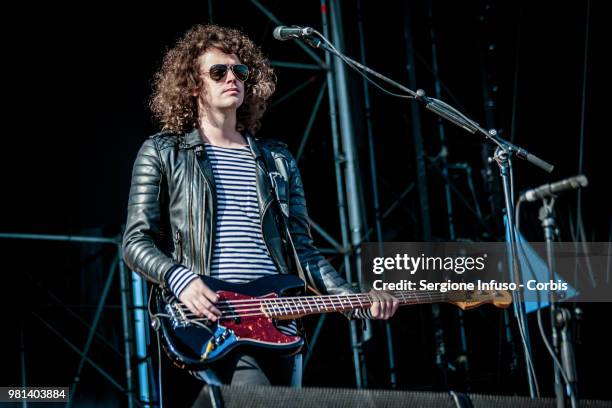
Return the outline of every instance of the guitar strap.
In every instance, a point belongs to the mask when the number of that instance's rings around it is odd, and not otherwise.
[[[307,283],[311,282],[314,286],[314,281],[308,270],[307,271],[310,279],[307,279],[304,270],[301,265],[297,252],[285,218],[283,215],[285,212],[280,201],[276,179],[277,177],[282,178],[282,175],[277,171],[270,171],[270,169],[278,170],[276,163],[271,154],[267,149],[261,148],[262,154],[264,158],[264,167],[268,175],[270,180],[273,199],[273,204],[276,208],[277,214],[279,214],[280,224],[279,228],[283,230],[290,248],[290,255],[293,259],[293,262],[300,278],[305,282],[305,286],[314,293],[318,295],[321,295],[320,291]],[[287,203],[287,212],[289,204]]]

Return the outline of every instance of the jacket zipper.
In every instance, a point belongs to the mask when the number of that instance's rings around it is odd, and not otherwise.
[[[214,206],[211,202],[211,228],[208,248],[207,261],[207,267],[205,270],[204,259],[202,255],[199,260],[201,275],[210,275],[211,260],[213,255],[213,249],[212,247],[214,239],[215,230],[215,219]],[[208,191],[212,191],[206,175],[202,173],[200,168],[199,157],[201,156],[203,149],[201,146],[197,146],[195,150],[197,158],[193,167],[194,174],[196,165],[201,173]],[[204,232],[200,230],[200,243],[201,253],[204,248]],[[204,197],[206,197],[206,193],[204,193]],[[194,241],[192,238],[192,242]]]
[[[193,227],[193,218],[192,214],[193,200],[193,171],[191,171],[189,175],[188,181],[189,197],[187,209],[188,213],[189,233],[191,236],[190,243],[190,247],[191,265],[191,269],[193,267],[195,260],[193,258],[195,255],[194,232]],[[193,168],[193,165],[190,167]],[[191,157],[191,155],[188,156]]]
[[[207,261],[207,270],[204,269],[204,261],[202,256],[199,262],[201,262],[202,274],[206,274],[211,275],[211,261],[213,254],[213,250],[212,246],[214,241],[215,229],[214,217],[215,217],[214,211],[214,207],[211,202],[211,230],[209,236],[209,241]],[[202,248],[204,248],[204,233],[201,233],[200,246]],[[211,191],[209,184],[205,176],[204,177],[205,183],[207,187],[207,191]]]
[[[175,236],[175,245],[177,248],[177,259],[178,263],[182,263],[183,252],[182,245],[182,239],[180,230],[177,229]]]

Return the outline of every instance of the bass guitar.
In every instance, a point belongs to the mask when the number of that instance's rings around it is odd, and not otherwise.
[[[172,361],[181,368],[192,370],[203,370],[210,364],[218,361],[235,350],[258,352],[264,351],[291,354],[298,352],[303,345],[303,339],[298,336],[284,335],[275,326],[275,320],[294,319],[308,315],[332,312],[345,312],[360,308],[369,308],[375,299],[366,293],[335,295],[301,296],[304,286],[303,281],[296,276],[278,274],[264,277],[245,284],[230,283],[205,276],[201,277],[206,285],[218,294],[219,300],[215,305],[223,313],[215,323],[206,318],[194,315],[183,303],[156,288],[153,318],[153,326],[162,332],[164,349]],[[443,302],[452,303],[465,310],[489,303],[502,308],[508,307],[512,301],[511,294],[506,291],[451,291],[447,292],[431,291],[391,291],[393,295],[400,301],[400,305],[408,305]]]

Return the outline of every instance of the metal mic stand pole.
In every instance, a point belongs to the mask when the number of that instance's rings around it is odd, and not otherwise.
[[[571,312],[566,308],[560,308],[556,315],[556,323],[561,331],[561,356],[563,368],[566,374],[568,381],[566,390],[569,395],[572,407],[578,407],[577,386],[577,377],[576,373],[575,360],[572,343],[568,329],[570,326],[572,319]]]
[[[561,356],[563,368],[570,383],[567,385],[572,407],[578,407],[575,366],[572,344],[566,331],[571,320],[571,313],[565,308],[561,308],[557,309],[555,302],[555,297],[552,290],[549,290],[550,317],[551,321],[552,343],[554,353],[557,357]],[[556,223],[553,211],[555,202],[554,197],[549,200],[543,199],[539,214],[545,238],[550,283],[554,280],[554,272],[556,268],[555,262],[553,241],[555,237]],[[561,368],[553,361],[554,377],[554,385],[557,404],[557,408],[564,408],[566,405],[565,393],[563,387]],[[562,332],[561,336],[562,350],[560,354],[559,339],[559,328]]]
[[[510,238],[512,257],[513,280],[518,284],[522,283],[518,266],[518,259],[514,226],[514,204],[511,185],[511,155],[515,156],[528,161],[548,172],[552,171],[554,167],[536,156],[498,136],[495,130],[486,131],[477,123],[451,106],[438,99],[427,97],[424,91],[420,89],[416,92],[353,60],[336,50],[334,46],[317,31],[313,30],[314,34],[322,39],[317,38],[313,35],[303,36],[303,40],[312,47],[323,49],[335,55],[352,68],[356,70],[360,69],[385,82],[394,86],[407,93],[409,95],[394,95],[399,97],[415,99],[424,104],[425,108],[461,127],[473,134],[479,133],[498,146],[495,152],[494,159],[499,165],[503,183]],[[515,305],[516,315],[523,342],[527,368],[527,376],[531,399],[535,398],[537,389],[531,363],[529,340],[525,317],[524,305],[522,301],[522,295],[512,292],[515,299]]]
[[[546,244],[547,257],[549,276],[549,281],[552,281],[555,269],[554,255],[552,242],[554,241],[555,229],[556,224],[553,213],[554,202],[554,198],[548,202],[544,199],[540,211],[540,218],[545,238]],[[552,291],[548,291],[549,299],[552,340],[553,350],[556,356],[559,356],[559,343],[557,326],[555,320],[556,312],[556,308]],[[554,387],[557,404],[557,408],[561,408],[565,407],[565,399],[559,366],[553,361],[554,377]]]
[[[511,150],[505,146],[498,146],[495,151],[493,159],[498,164],[502,180],[506,211],[507,221],[507,225],[511,250],[512,268],[512,281],[518,285],[522,284],[522,280],[520,275],[517,246],[516,235],[514,225],[514,199],[512,195],[513,189],[511,185]],[[513,291],[512,294],[516,316],[523,343],[530,395],[533,400],[536,396],[535,376],[532,369],[531,357],[531,346],[524,305],[522,291]],[[493,130],[489,131],[491,136],[495,136],[496,132]]]

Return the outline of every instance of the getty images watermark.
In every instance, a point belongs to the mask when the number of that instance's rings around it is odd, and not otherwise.
[[[395,242],[391,243],[366,243],[362,252],[362,268],[366,286],[379,290],[400,291],[437,291],[441,292],[458,291],[519,291],[524,301],[539,301],[548,300],[550,296],[559,301],[569,300],[574,301],[601,302],[612,301],[612,242],[554,243],[551,252],[553,269],[549,268],[546,242],[518,243],[518,263],[514,269],[508,243],[458,242],[447,243]]]

